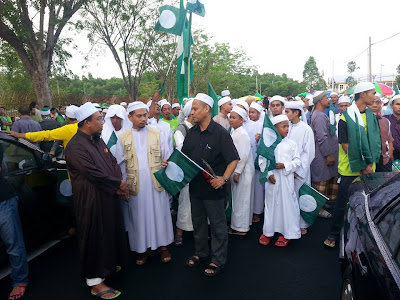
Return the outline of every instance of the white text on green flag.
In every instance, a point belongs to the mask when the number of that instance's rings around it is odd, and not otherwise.
[[[168,166],[154,173],[157,180],[166,191],[172,195],[175,195],[184,187],[199,173],[201,169],[191,160],[180,151],[176,149],[172,154],[168,160]]]
[[[301,212],[301,216],[303,217],[304,221],[311,225],[313,224],[323,206],[327,202],[328,198],[307,184],[305,182],[301,187],[299,191],[299,204]]]

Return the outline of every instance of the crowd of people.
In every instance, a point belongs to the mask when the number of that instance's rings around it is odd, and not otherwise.
[[[306,234],[310,225],[300,216],[299,189],[305,183],[330,199],[319,213],[319,217],[332,219],[331,229],[323,243],[328,247],[335,247],[343,222],[349,187],[358,176],[375,172],[392,172],[392,162],[400,158],[400,95],[391,96],[390,101],[376,93],[374,84],[363,81],[356,86],[352,97],[331,92],[304,93],[294,97],[277,95],[261,99],[251,96],[241,100],[235,99],[228,90],[223,90],[218,104],[210,96],[200,93],[191,99],[184,99],[182,105],[162,99],[157,94],[146,103],[140,101],[112,105],[104,109],[100,105],[88,102],[80,106],[71,105],[54,113],[47,106],[39,110],[35,104],[19,107],[19,120],[13,122],[5,113],[5,109],[0,107],[1,126],[9,135],[36,143],[45,151],[57,156],[57,151],[64,149],[73,193],[77,235],[80,252],[82,276],[91,290],[92,295],[105,299],[114,299],[122,293],[104,284],[105,279],[125,265],[130,251],[137,252],[136,265],[146,264],[151,251],[157,251],[163,264],[172,261],[171,244],[180,247],[184,245],[183,232],[193,232],[195,249],[186,262],[187,267],[196,268],[204,261],[208,263],[203,275],[210,277],[218,275],[227,261],[228,235],[245,236],[253,223],[264,222],[258,243],[266,247],[276,235],[275,247],[285,247],[294,239],[299,239]],[[211,178],[200,173],[175,196],[168,195],[153,174],[162,168],[168,167],[168,159],[176,148],[205,169],[208,165],[214,174]],[[18,299],[24,294],[28,279],[26,256],[22,241],[18,263],[10,252],[14,288],[9,299]],[[274,152],[276,168],[264,173],[266,160],[257,151],[261,141],[273,145],[269,129],[265,127],[267,117],[280,136]],[[9,192],[0,195],[0,208],[8,201],[15,204],[19,199],[0,173],[0,188],[9,188]],[[178,202],[175,232],[172,215],[174,201]],[[14,223],[19,224],[16,205],[10,217]],[[227,202],[232,206],[229,223],[226,214]],[[212,118],[212,107],[218,105],[219,113]],[[14,234],[21,239],[21,231],[17,225]],[[3,241],[4,230],[0,230]],[[12,240],[6,249],[12,247]]]

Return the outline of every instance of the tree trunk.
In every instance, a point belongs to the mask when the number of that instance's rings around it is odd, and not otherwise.
[[[34,87],[37,98],[37,102],[39,103],[39,106],[47,106],[52,107],[52,97],[50,88],[49,83],[49,77],[46,68],[37,68],[39,69],[35,71],[35,73],[31,78]]]

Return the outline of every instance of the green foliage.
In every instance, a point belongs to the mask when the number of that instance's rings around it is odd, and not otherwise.
[[[314,56],[310,56],[304,66],[303,77],[303,79],[305,83],[308,90],[325,90],[326,88],[326,83],[322,76],[319,72]]]

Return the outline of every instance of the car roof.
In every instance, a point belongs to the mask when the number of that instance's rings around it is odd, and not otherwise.
[[[3,140],[20,144],[21,145],[23,145],[30,149],[37,151],[43,154],[44,153],[39,147],[24,139],[17,139],[11,136],[4,132],[0,132],[0,141]]]

